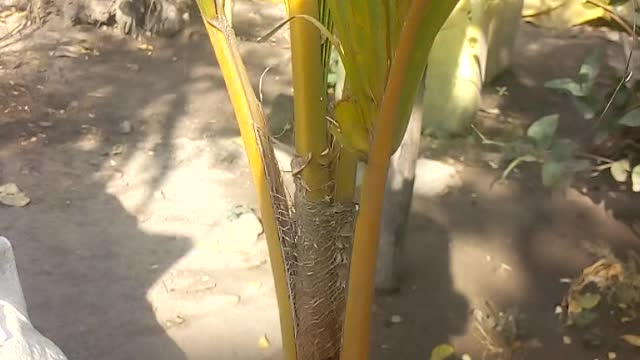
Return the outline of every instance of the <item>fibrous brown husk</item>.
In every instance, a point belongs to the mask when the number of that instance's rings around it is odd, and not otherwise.
[[[304,186],[297,185],[295,199],[295,220],[297,231],[294,253],[295,263],[287,264],[288,268],[295,269],[295,277],[292,286],[295,302],[296,324],[296,342],[299,354],[304,354],[304,359],[315,360],[329,360],[338,359],[341,345],[342,329],[346,300],[353,223],[355,215],[355,207],[351,205],[333,205],[326,201],[310,201],[306,198]]]

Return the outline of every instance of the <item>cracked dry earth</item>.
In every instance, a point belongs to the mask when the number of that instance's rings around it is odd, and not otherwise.
[[[12,240],[33,324],[53,340],[73,359],[114,360],[279,359],[280,345],[277,312],[267,253],[259,219],[252,212],[257,203],[222,78],[200,25],[195,25],[174,39],[133,40],[121,38],[110,30],[81,27],[65,28],[53,18],[45,27],[0,44],[0,183],[15,182],[32,199],[28,207],[0,207],[0,233]],[[499,171],[491,167],[479,146],[465,142],[451,152],[425,145],[425,155],[438,161],[421,160],[403,264],[403,286],[400,292],[376,297],[372,359],[425,359],[435,345],[448,341],[477,360],[486,348],[475,337],[471,310],[488,300],[500,307],[520,306],[529,331],[543,346],[521,354],[524,359],[594,359],[609,349],[585,349],[578,341],[565,346],[553,311],[567,287],[558,279],[573,276],[592,261],[582,242],[605,242],[615,248],[637,247],[638,199],[603,178],[574,188],[564,195],[551,195],[540,187],[538,178],[522,172],[509,182],[489,187]],[[517,122],[528,123],[549,111],[559,112],[567,122],[560,131],[575,132],[570,119],[578,117],[564,99],[542,88],[546,79],[572,75],[582,60],[569,54],[585,52],[593,44],[603,44],[616,59],[620,48],[595,31],[552,33],[526,26],[522,27],[513,72],[497,81],[509,89],[509,95],[497,95],[493,85],[487,87],[483,106],[499,109]],[[286,30],[262,45],[253,41],[284,17],[282,6],[239,0],[236,21],[242,52],[255,87],[262,71],[271,65],[263,86],[264,108],[279,134],[291,120],[290,68]],[[286,165],[290,151],[283,147],[279,155]]]

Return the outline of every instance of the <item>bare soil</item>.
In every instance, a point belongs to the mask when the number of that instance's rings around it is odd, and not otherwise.
[[[120,360],[279,359],[280,351],[279,325],[267,250],[258,224],[249,216],[236,217],[237,209],[256,209],[256,200],[223,80],[201,27],[196,24],[174,39],[124,39],[112,30],[83,27],[67,28],[54,18],[41,29],[29,29],[0,43],[0,183],[15,182],[33,201],[24,208],[0,207],[0,233],[13,242],[30,314],[35,326],[57,343],[71,359]],[[615,250],[638,249],[640,222],[638,195],[613,183],[607,176],[578,181],[566,194],[553,193],[543,188],[535,168],[525,168],[506,183],[490,186],[501,171],[489,165],[496,155],[466,138],[444,144],[427,141],[423,155],[451,167],[460,181],[442,196],[415,192],[406,246],[402,291],[376,297],[372,359],[425,359],[435,345],[450,341],[460,352],[481,360],[486,349],[474,330],[473,310],[489,301],[499,309],[518,307],[530,338],[538,339],[541,346],[518,355],[523,359],[605,359],[610,350],[623,359],[637,358],[637,351],[614,342],[589,349],[577,337],[568,346],[554,310],[568,288],[560,279],[575,276],[594,259],[584,244],[605,244]],[[574,75],[588,49],[602,45],[617,63],[624,63],[622,49],[601,31],[587,28],[553,34],[524,24],[519,37],[513,70],[485,88],[484,109],[499,108],[501,115],[482,119],[484,128],[521,127],[548,113],[560,113],[563,135],[581,134],[586,127],[567,99],[542,87],[545,80]],[[276,132],[291,121],[290,65],[286,32],[261,45],[254,41],[284,16],[280,6],[240,0],[235,21],[247,67],[256,87],[264,69],[263,104]],[[76,57],[60,56],[80,43],[89,51]],[[496,86],[506,86],[508,94],[499,95]],[[417,173],[424,180],[433,174]]]

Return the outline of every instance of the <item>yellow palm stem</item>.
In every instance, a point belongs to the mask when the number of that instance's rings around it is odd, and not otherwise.
[[[255,126],[265,127],[264,117],[247,76],[246,69],[240,57],[234,36],[212,26],[206,19],[214,19],[218,16],[212,3],[206,0],[198,2],[209,38],[225,81],[243,141],[255,187],[257,191],[261,217],[267,241],[279,310],[284,356],[285,360],[296,360],[292,306],[289,298],[283,258],[268,186],[266,181],[263,161],[256,137]]]

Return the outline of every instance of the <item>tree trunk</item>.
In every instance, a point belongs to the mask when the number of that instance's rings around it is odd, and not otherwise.
[[[416,163],[418,158],[421,136],[422,120],[420,111],[413,111],[408,127],[401,145],[391,159],[385,191],[379,242],[376,276],[376,289],[380,291],[389,292],[397,290],[399,286],[399,259],[404,239],[411,206],[414,183]]]

